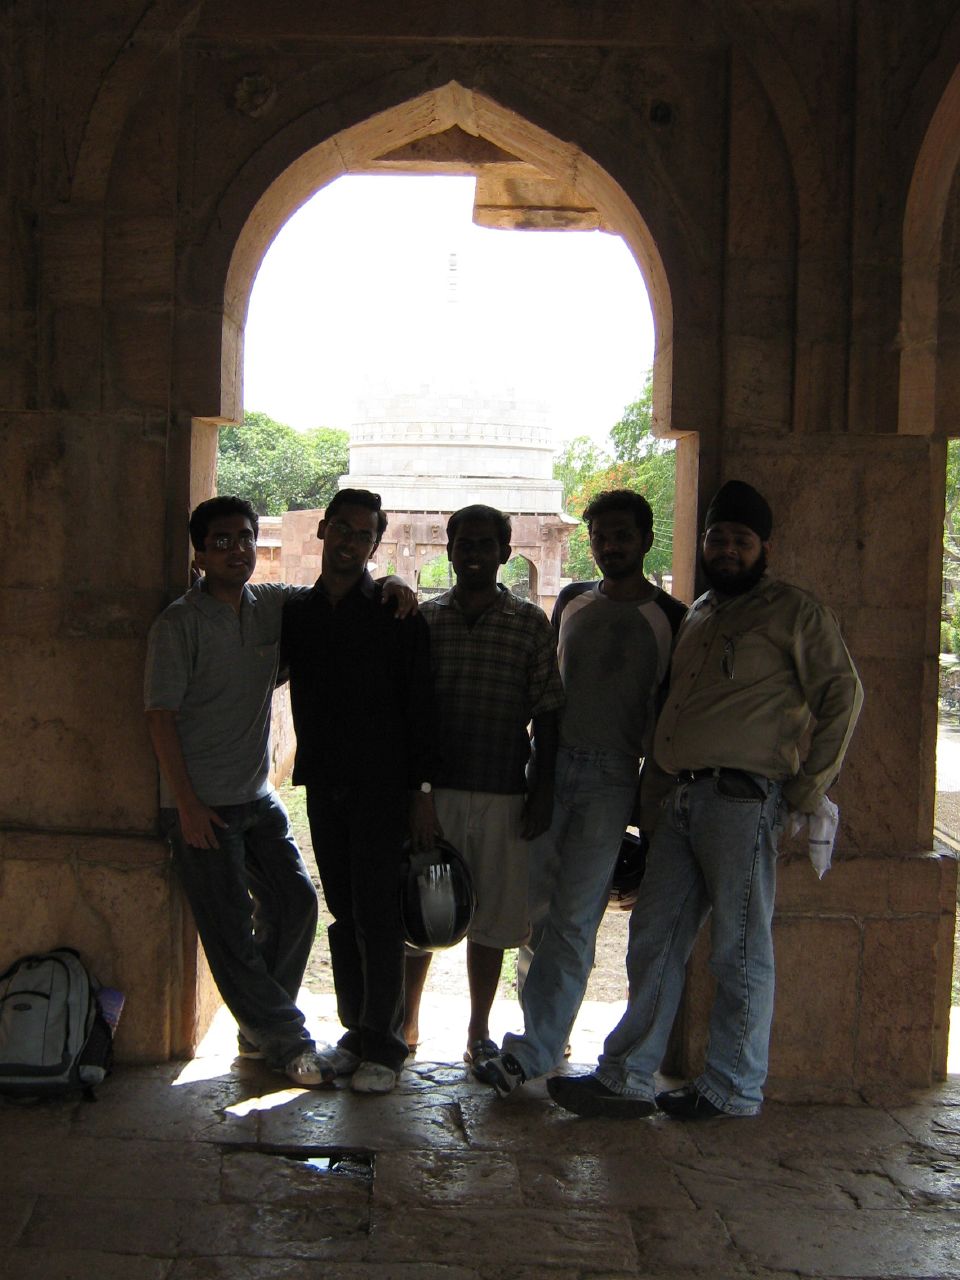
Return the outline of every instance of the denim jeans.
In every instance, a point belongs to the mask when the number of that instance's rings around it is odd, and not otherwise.
[[[524,1019],[524,1035],[507,1035],[501,1050],[516,1057],[528,1078],[544,1074],[560,1062],[584,994],[594,958],[596,936],[608,899],[610,882],[626,824],[631,816],[638,780],[637,758],[620,753],[589,749],[561,748],[557,760],[553,819],[549,831],[532,843],[530,854],[530,899],[532,953],[527,956],[520,996]]]
[[[176,809],[161,809],[161,827],[170,842],[175,870],[190,904],[213,977],[243,1036],[261,1049],[270,1065],[281,1067],[315,1043],[304,1028],[304,1016],[295,1003],[316,932],[318,910],[316,892],[291,833],[287,812],[274,791],[258,800],[239,805],[213,807],[228,826],[215,829],[219,849],[198,849],[184,843]]]
[[[401,848],[408,829],[409,794],[400,788],[367,783],[351,787],[326,788],[310,782],[307,786],[307,809],[315,855],[327,906],[334,919],[327,931],[339,1018],[345,1030],[339,1045],[367,1060],[401,1071],[408,1051],[402,1032],[404,969],[403,933],[400,915],[400,879]]]
[[[778,783],[754,777],[764,796],[746,799],[723,794],[723,781],[710,777],[678,786],[665,803],[649,851],[646,871],[631,919],[627,961],[629,992],[627,1011],[605,1042],[596,1075],[615,1092],[654,1099],[654,1072],[659,1069],[682,992],[687,961],[701,927],[712,910],[710,966],[718,984],[711,1013],[705,1069],[694,1083],[699,1092],[720,1109],[741,1116],[758,1112],[767,1071],[769,1036],[774,1002],[774,960],[771,930],[776,884],[776,835],[781,789]]]

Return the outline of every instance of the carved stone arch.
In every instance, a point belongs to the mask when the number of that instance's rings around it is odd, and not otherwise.
[[[568,180],[591,199],[630,245],[648,287],[654,312],[658,348],[669,361],[673,327],[672,301],[664,264],[645,221],[622,188],[587,155],[483,95],[452,82],[367,119],[298,154],[283,167],[255,200],[239,228],[234,224],[238,210],[234,191],[226,192],[217,218],[211,225],[211,239],[233,244],[223,286],[224,350],[239,349],[252,282],[267,247],[281,225],[314,191],[343,174],[362,171],[381,154],[454,127],[483,139],[559,178]],[[240,359],[227,362],[216,404],[208,394],[199,410],[204,416],[233,418],[242,398],[239,392]],[[260,154],[239,171],[233,186],[249,192],[248,168],[271,169]],[[286,129],[268,143],[269,150],[282,156],[290,152]],[[301,133],[300,121],[290,128]],[[670,369],[660,366],[661,379]]]
[[[252,283],[267,248],[278,230],[299,206],[330,181],[349,172],[363,172],[382,154],[456,127],[577,188],[600,212],[606,226],[616,229],[630,247],[645,280],[653,307],[656,341],[653,413],[659,434],[672,434],[674,335],[673,302],[665,264],[647,222],[621,185],[589,155],[485,95],[452,81],[363,120],[319,141],[308,137],[311,122],[302,116],[281,130],[238,168],[200,239],[182,255],[180,270],[175,384],[180,410],[210,423],[236,422],[242,415],[243,332]],[[678,583],[692,589],[696,511],[696,437],[691,432],[681,441],[690,457],[680,463],[685,482],[678,489],[676,554]]]
[[[793,357],[794,364],[792,426],[798,432],[845,428],[845,359],[841,335],[846,324],[843,293],[833,288],[834,264],[844,253],[843,230],[845,219],[836,216],[849,197],[841,182],[841,169],[829,165],[822,128],[812,110],[806,85],[759,15],[751,13],[748,7],[738,5],[726,23],[727,35],[736,51],[732,68],[745,67],[769,105],[789,167],[792,203],[787,215],[796,228],[794,276]]]
[[[115,148],[130,115],[151,80],[158,61],[178,48],[183,38],[200,18],[206,0],[159,0],[146,6],[141,16],[133,25],[123,45],[100,80],[96,96],[88,115],[76,161],[70,195],[72,201],[83,204],[98,204],[103,200],[110,176]]]
[[[540,591],[540,561],[542,552],[540,548],[535,549],[525,550],[514,549],[511,554],[509,562],[518,559],[523,560],[527,566],[529,578],[529,599],[539,601]]]
[[[951,382],[955,389],[960,358],[956,337],[941,332],[943,315],[941,285],[944,268],[944,231],[957,200],[957,177],[960,164],[960,67],[955,68],[927,128],[910,183],[903,224],[903,271],[900,337],[901,343],[898,430],[903,434],[960,434],[954,407],[949,421],[937,411],[946,402],[941,385],[952,370]]]

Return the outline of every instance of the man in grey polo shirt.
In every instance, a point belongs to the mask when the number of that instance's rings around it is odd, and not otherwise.
[[[249,503],[236,497],[219,497],[200,504],[190,518],[191,537],[203,579],[161,614],[150,631],[145,681],[145,705],[149,730],[161,769],[161,825],[171,844],[175,868],[191,906],[213,976],[240,1029],[240,1054],[264,1058],[299,1085],[312,1086],[333,1078],[306,1029],[296,998],[315,935],[318,912],[316,894],[290,830],[288,816],[268,779],[270,712],[277,671],[282,605],[292,589],[276,584],[247,585],[256,563],[257,514]]]

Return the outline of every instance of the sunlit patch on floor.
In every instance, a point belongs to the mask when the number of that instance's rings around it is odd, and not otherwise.
[[[224,1108],[224,1113],[234,1117],[241,1118],[255,1112],[271,1110],[276,1107],[286,1105],[310,1090],[295,1087],[281,1089],[276,1092],[248,1098]]]

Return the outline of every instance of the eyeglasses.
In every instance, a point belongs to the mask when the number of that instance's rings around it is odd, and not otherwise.
[[[254,548],[256,544],[256,536],[252,531],[244,530],[237,534],[219,534],[208,537],[208,547],[221,552],[230,550],[236,547],[246,550]]]

